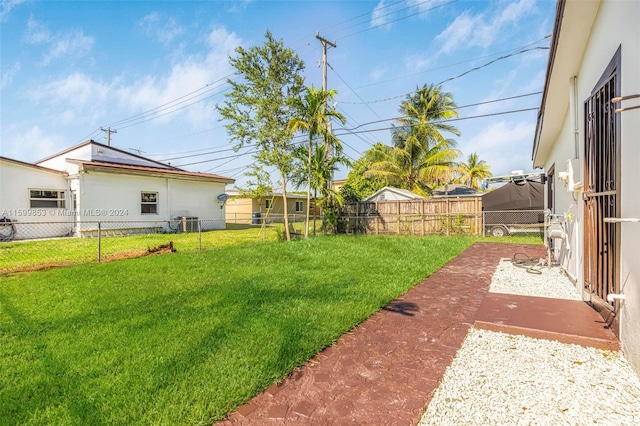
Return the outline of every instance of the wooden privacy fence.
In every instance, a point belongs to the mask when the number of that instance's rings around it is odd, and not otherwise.
[[[343,207],[339,219],[338,232],[344,233],[399,234],[410,235],[417,235],[440,234],[444,235],[461,234],[482,235],[482,197],[466,197],[464,198],[439,198],[423,200],[398,201],[361,202],[348,204]]]

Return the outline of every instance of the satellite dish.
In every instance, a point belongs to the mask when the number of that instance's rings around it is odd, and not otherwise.
[[[225,202],[228,200],[229,196],[229,194],[224,193],[217,196],[217,200],[224,203]]]

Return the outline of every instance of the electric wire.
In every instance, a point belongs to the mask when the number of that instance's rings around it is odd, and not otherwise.
[[[532,107],[530,108],[526,108],[501,112],[484,114],[480,115],[465,117],[460,117],[451,119],[436,121],[432,123],[447,123],[452,122],[463,121],[471,119],[483,118],[495,116],[505,115],[523,112],[538,110],[540,107]],[[388,127],[373,129],[356,131],[350,130],[344,133],[336,133],[335,136],[352,135],[350,134],[362,133],[375,132],[395,129],[392,125],[391,127]],[[344,129],[335,129],[339,131]]]

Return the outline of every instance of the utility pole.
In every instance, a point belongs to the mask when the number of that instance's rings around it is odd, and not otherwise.
[[[316,37],[321,43],[323,47],[323,85],[322,87],[325,92],[327,89],[327,44],[331,47],[336,48],[337,47],[335,42],[331,42],[327,40],[321,36],[317,32]]]
[[[107,146],[110,146],[111,133],[117,133],[117,130],[115,129],[112,130],[110,127],[106,128],[107,129],[101,127],[100,130],[106,133],[107,137]]]
[[[316,38],[321,42],[323,49],[323,78],[322,87],[323,91],[327,92],[327,46],[335,48],[337,47],[336,43],[328,41],[317,33]],[[325,150],[325,155],[329,158],[333,158],[333,148]],[[333,170],[331,174],[331,179],[329,183],[329,188],[332,188],[333,182]],[[330,134],[332,131],[330,121],[327,126],[327,130]],[[325,139],[325,148],[328,148],[327,144]],[[325,102],[325,110],[327,109],[326,100]]]

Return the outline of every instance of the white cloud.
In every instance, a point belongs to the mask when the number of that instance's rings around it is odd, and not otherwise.
[[[6,21],[11,10],[15,7],[26,1],[27,0],[3,0],[1,3],[0,18],[0,22],[2,22]]]
[[[389,70],[388,66],[384,65],[383,66],[379,66],[374,69],[369,73],[369,77],[372,83],[373,82],[377,82],[381,81],[384,77],[389,71]]]
[[[14,125],[3,134],[2,155],[11,158],[26,162],[36,161],[56,151],[59,147],[69,143],[63,137],[53,134],[49,131],[43,130],[37,125],[27,128],[22,126]]]
[[[81,72],[76,72],[66,77],[38,86],[27,92],[27,96],[31,99],[38,102],[45,102],[53,104],[67,104],[72,105],[76,108],[83,109],[91,105],[99,104],[107,99],[111,89],[110,85],[95,80],[90,76]]]
[[[462,47],[479,47],[484,48],[488,47],[499,37],[504,36],[504,32],[507,27],[511,26],[516,30],[518,22],[522,19],[526,19],[527,14],[536,6],[533,0],[519,0],[521,1],[508,3],[506,7],[498,9],[493,15],[485,13],[481,13],[474,15],[467,11],[458,16],[449,26],[435,38],[443,43],[440,51],[443,53],[448,53]]]
[[[480,158],[486,161],[491,167],[492,172],[497,175],[505,174],[517,169],[530,170],[532,166],[531,161],[531,148],[536,124],[532,121],[520,121],[512,122],[500,121],[490,125],[474,136],[464,141],[464,146],[459,147],[467,154],[477,152]]]
[[[8,70],[2,72],[1,82],[0,84],[0,88],[4,89],[9,86],[12,82],[14,78],[19,72],[21,69],[21,65],[19,62],[15,62]]]
[[[88,54],[92,50],[95,40],[91,37],[84,34],[82,30],[71,30],[52,33],[47,26],[31,17],[27,23],[27,28],[23,38],[26,43],[37,45],[44,44],[49,46],[43,57],[42,64],[49,65],[52,60],[71,57],[82,57]]]
[[[92,50],[94,43],[94,38],[87,36],[80,30],[59,35],[55,37],[50,48],[43,58],[43,64],[48,65],[53,60],[72,56],[73,57],[81,57],[86,55]]]
[[[177,23],[173,17],[169,17],[168,19],[163,19],[157,12],[153,12],[142,18],[142,19],[138,24],[145,32],[147,35],[154,36],[161,42],[165,44],[169,44],[178,36],[185,34],[185,29]]]
[[[423,55],[419,54],[411,55],[405,57],[403,63],[404,61],[404,66],[407,72],[414,73],[425,71],[429,66],[431,62],[428,56]]]
[[[477,20],[482,19],[477,16],[475,17],[471,16],[469,12],[465,11],[460,15],[441,33],[435,38],[438,40],[442,40],[443,44],[441,48],[441,52],[447,53],[455,49],[460,45],[464,43],[469,39]]]
[[[49,119],[63,124],[73,120],[96,127],[125,117],[112,117],[108,112],[118,105],[123,112],[134,115],[154,109],[162,117],[149,122],[151,125],[167,123],[180,117],[188,120],[191,125],[198,127],[210,126],[215,117],[215,109],[210,101],[204,100],[181,110],[202,97],[184,97],[188,93],[200,94],[205,97],[221,90],[214,85],[210,89],[207,85],[222,79],[232,72],[227,58],[242,41],[236,36],[220,27],[211,31],[207,40],[208,49],[202,55],[194,55],[172,65],[169,71],[163,75],[148,75],[133,81],[125,81],[122,76],[104,82],[80,71],[32,88],[26,95],[31,100],[44,105],[50,115]],[[179,109],[176,113],[167,113]]]
[[[230,1],[226,1],[225,4],[225,11],[229,13],[236,13],[244,11],[250,4],[254,2],[254,0],[234,0]]]
[[[27,23],[26,33],[23,38],[26,43],[33,44],[40,44],[47,43],[51,40],[52,36],[47,26],[39,22],[32,17],[30,17]]]
[[[371,23],[371,28],[378,28],[385,32],[390,30],[392,27],[392,25],[388,23],[388,16],[388,11],[386,11],[387,4],[386,6],[383,0],[381,0],[377,5],[372,12]]]

